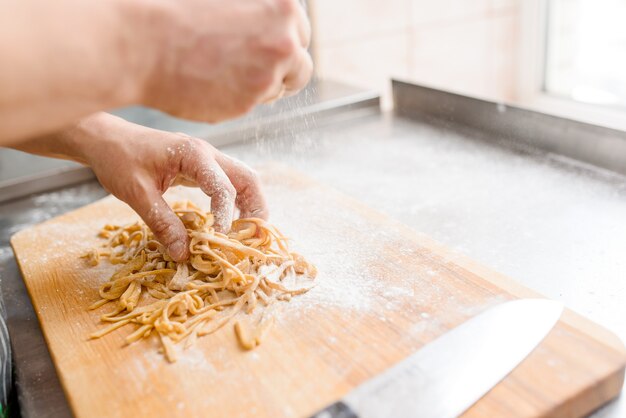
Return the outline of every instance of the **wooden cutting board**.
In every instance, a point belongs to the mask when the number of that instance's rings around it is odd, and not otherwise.
[[[105,223],[127,222],[136,218],[127,206],[110,197],[15,234],[11,241],[67,397],[76,417],[306,417],[344,395],[352,388],[389,367],[443,333],[490,306],[511,299],[537,295],[506,278],[440,246],[425,237],[346,196],[288,169],[272,166],[262,170],[272,212],[271,221],[292,238],[292,246],[318,265],[318,285],[309,293],[284,303],[277,322],[262,345],[252,352],[239,349],[231,326],[199,340],[195,346],[180,353],[178,363],[168,364],[156,351],[156,341],[146,341],[122,348],[125,329],[98,340],[88,341],[86,336],[100,326],[98,318],[102,311],[87,311],[87,306],[98,299],[97,288],[113,271],[108,264],[90,269],[79,256],[98,243],[95,232]],[[618,395],[623,382],[626,357],[623,346],[613,334],[568,310],[544,342],[517,368],[463,416],[468,417],[581,417]],[[170,192],[167,199],[176,200],[191,192],[187,190]],[[192,198],[206,208],[207,201],[194,190]]]

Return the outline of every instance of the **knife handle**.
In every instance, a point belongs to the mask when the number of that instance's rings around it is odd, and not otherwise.
[[[338,401],[313,415],[311,418],[359,418],[358,416],[348,405],[341,401]]]

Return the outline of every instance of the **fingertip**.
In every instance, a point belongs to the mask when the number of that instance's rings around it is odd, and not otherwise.
[[[173,260],[177,262],[181,262],[186,261],[189,257],[189,251],[188,246],[185,240],[179,240],[181,239],[175,241],[168,246],[168,254]]]

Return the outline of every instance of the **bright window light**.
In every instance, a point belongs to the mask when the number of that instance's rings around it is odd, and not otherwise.
[[[544,86],[544,90],[548,93],[582,102],[623,107],[626,111],[626,0],[548,0],[548,10],[547,47]]]

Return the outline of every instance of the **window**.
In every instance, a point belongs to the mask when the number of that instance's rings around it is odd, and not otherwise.
[[[547,0],[546,18],[545,58],[542,89],[546,94],[580,102],[618,107],[626,111],[626,0]]]

